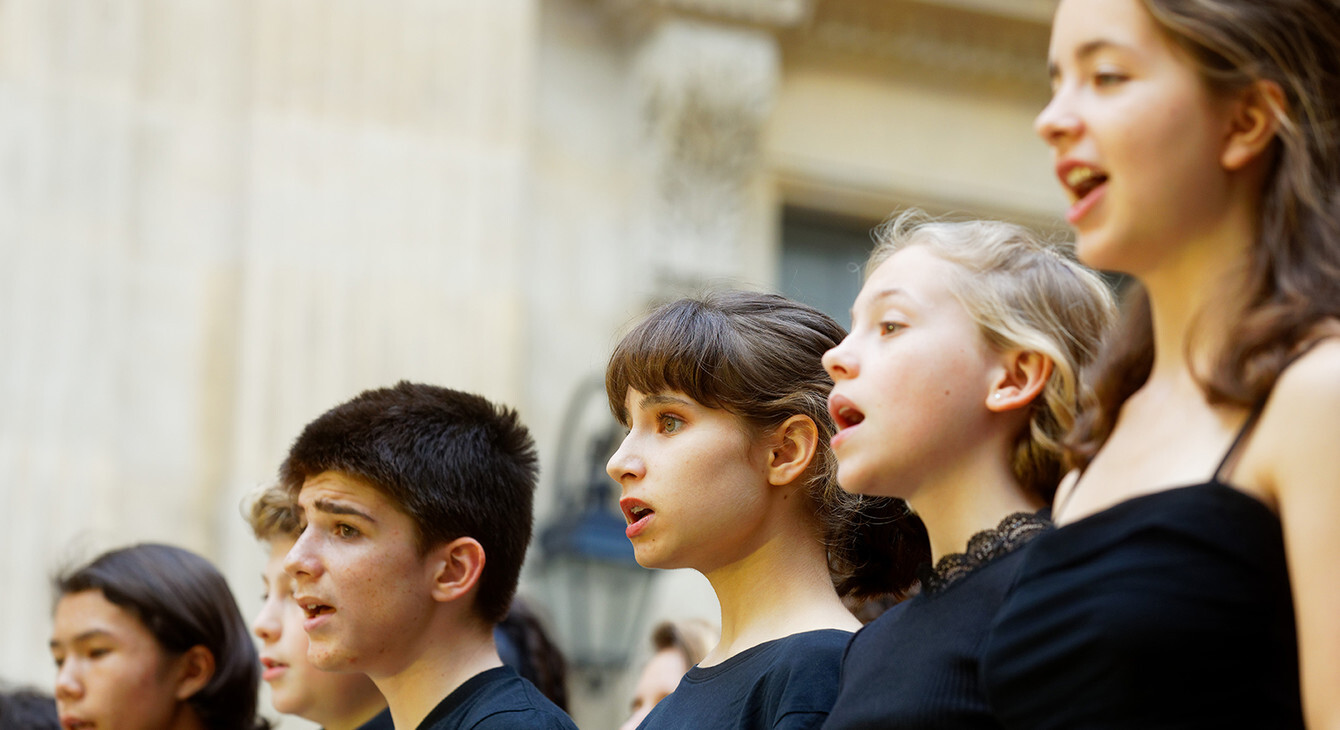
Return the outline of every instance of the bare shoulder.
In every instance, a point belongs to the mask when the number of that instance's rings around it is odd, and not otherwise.
[[[1273,411],[1280,411],[1305,417],[1310,414],[1324,416],[1334,426],[1340,414],[1335,408],[1340,401],[1340,337],[1330,337],[1320,341],[1294,362],[1281,374],[1272,392],[1266,415]]]
[[[1340,473],[1340,443],[1336,440],[1340,431],[1340,338],[1333,337],[1318,342],[1280,375],[1260,422],[1258,435],[1253,439],[1253,450],[1260,446],[1261,465],[1266,471],[1263,481],[1278,499],[1295,486],[1319,485],[1321,475]]]

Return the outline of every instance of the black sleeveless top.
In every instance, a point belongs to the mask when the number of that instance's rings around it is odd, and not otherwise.
[[[1260,501],[1226,484],[1223,472],[1261,412],[1257,408],[1251,413],[1210,482],[1139,496],[1040,536],[1031,544],[1015,588],[993,624],[983,659],[983,680],[991,707],[1006,728],[1303,728],[1294,614],[1281,526],[1275,514]]]

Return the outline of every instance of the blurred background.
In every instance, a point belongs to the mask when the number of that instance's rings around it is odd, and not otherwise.
[[[263,557],[238,512],[244,496],[269,480],[303,424],[362,390],[410,378],[477,392],[517,408],[536,436],[543,464],[534,543],[522,587],[573,662],[571,711],[584,730],[608,730],[622,722],[648,630],[659,618],[717,617],[710,587],[694,573],[641,571],[632,561],[602,465],[614,436],[599,378],[621,332],[653,303],[720,285],[775,290],[818,305],[846,324],[874,224],[900,208],[1005,218],[1057,233],[1063,200],[1031,121],[1048,97],[1045,63],[1050,0],[0,0],[0,512],[7,526],[0,533],[0,679],[51,689],[49,576],[60,567],[129,541],[168,541],[200,552],[223,567],[248,619],[258,610]]]

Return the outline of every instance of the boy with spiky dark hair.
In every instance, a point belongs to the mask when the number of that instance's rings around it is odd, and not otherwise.
[[[497,407],[481,397],[440,387],[402,382],[395,387],[368,391],[318,417],[299,435],[281,469],[281,481],[299,507],[305,527],[286,559],[285,570],[294,580],[294,597],[305,612],[311,663],[324,670],[365,672],[385,695],[397,728],[553,728],[576,729],[568,717],[529,683],[501,663],[493,642],[493,626],[504,616],[514,592],[531,531],[537,460],[532,439],[513,410]]]

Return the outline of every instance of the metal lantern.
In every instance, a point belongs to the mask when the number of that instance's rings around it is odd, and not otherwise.
[[[608,674],[623,670],[640,639],[654,573],[637,564],[631,544],[625,534],[626,521],[617,503],[620,487],[606,474],[605,465],[625,435],[617,422],[605,412],[599,420],[590,417],[590,405],[597,396],[604,403],[603,381],[594,380],[578,388],[567,409],[556,471],[559,506],[540,531],[537,565],[548,590],[549,606],[570,664],[586,676],[594,688]],[[569,460],[578,456],[581,462],[574,468]],[[596,425],[583,427],[583,422],[597,421]]]

